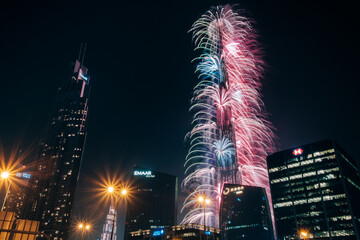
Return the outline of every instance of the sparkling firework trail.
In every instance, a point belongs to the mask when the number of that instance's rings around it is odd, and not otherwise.
[[[203,224],[203,216],[202,207],[196,205],[196,195],[205,195],[212,200],[211,206],[207,207],[206,216],[206,223],[214,227],[219,227],[219,206],[221,198],[222,187],[224,183],[230,183],[261,187],[265,188],[268,196],[273,223],[274,221],[266,161],[266,155],[274,150],[273,137],[270,124],[266,119],[266,113],[262,102],[260,98],[261,80],[264,64],[261,58],[261,51],[256,40],[256,35],[250,20],[239,15],[230,5],[216,7],[203,15],[193,24],[191,30],[197,50],[203,51],[200,56],[194,60],[198,62],[196,70],[200,80],[194,89],[190,110],[193,114],[193,130],[188,134],[190,148],[184,164],[186,177],[182,184],[183,189],[191,193],[185,201],[182,211],[188,210],[182,223],[196,223]]]

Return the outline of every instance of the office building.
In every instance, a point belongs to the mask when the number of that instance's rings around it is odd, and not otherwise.
[[[87,130],[88,101],[90,90],[88,70],[83,64],[86,46],[80,52],[79,56],[72,68],[68,77],[58,91],[55,111],[52,116],[47,133],[42,143],[39,159],[30,181],[31,188],[28,197],[29,200],[26,215],[27,219],[40,221],[40,231],[49,235],[51,239],[58,240],[67,239],[69,234],[74,196],[84,149]]]
[[[211,227],[207,227],[204,233],[204,226],[196,224],[183,224],[185,225],[180,225],[163,228],[152,229],[148,229],[130,232],[129,240],[158,240],[162,239],[173,240],[201,240],[199,239],[208,240],[220,240],[220,229]]]
[[[224,184],[221,198],[220,211],[220,225],[222,240],[233,240],[237,239],[250,240],[273,240],[274,237],[270,212],[269,205],[266,192],[264,188],[234,184]]]
[[[360,210],[359,204],[360,188],[360,177],[358,168],[355,161],[335,142],[330,140],[326,140],[293,148],[275,153],[267,157],[268,163],[269,174],[278,239],[298,239],[300,230],[309,231],[309,238],[324,239],[355,239],[359,240]]]
[[[128,232],[150,229],[162,228],[172,226],[174,226],[176,221],[177,203],[177,177],[157,171],[135,166],[133,171],[132,178],[134,187],[131,201],[128,201],[128,204],[126,220],[126,239],[129,235]]]
[[[110,206],[109,211],[109,212],[107,215],[106,220],[103,226],[103,231],[101,235],[101,240],[111,240],[112,229],[114,229],[113,232],[113,240],[116,240],[116,231],[117,227],[116,222],[116,214],[115,210],[113,206]]]

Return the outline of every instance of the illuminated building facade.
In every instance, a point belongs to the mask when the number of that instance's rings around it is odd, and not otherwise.
[[[109,212],[107,215],[106,221],[105,222],[103,226],[103,232],[101,235],[101,240],[109,240],[111,239],[112,227],[114,224],[113,239],[114,240],[116,240],[116,231],[117,227],[116,222],[116,214],[115,210],[113,206],[111,206],[110,205]]]
[[[86,136],[88,105],[88,101],[90,90],[88,70],[83,64],[86,45],[84,50],[80,52],[79,57],[76,61],[68,78],[58,90],[55,112],[52,116],[47,133],[42,143],[38,162],[30,182],[31,187],[28,198],[29,199],[26,216],[29,219],[40,221],[40,230],[50,236],[50,238],[56,240],[67,239],[69,234],[74,196],[80,168],[85,142]]]
[[[273,230],[269,205],[265,189],[260,187],[247,186],[236,184],[224,184],[221,201],[220,210],[220,223],[222,240],[233,240],[237,239],[250,240],[273,240],[274,238]]]
[[[5,203],[4,207],[4,211],[13,212],[15,213],[15,218],[18,219],[23,217],[23,213],[25,205],[26,193],[28,191],[29,183],[31,177],[31,173],[27,172],[17,172],[15,175],[16,179],[14,183],[11,184],[9,189],[8,196]]]
[[[211,227],[207,227],[207,231],[205,233],[203,225],[195,224],[183,224],[185,225],[180,225],[163,228],[155,229],[149,229],[130,232],[130,240],[148,240],[167,239],[180,240],[178,239],[185,240],[197,240],[201,239],[214,240],[220,240],[220,229]]]
[[[128,202],[126,221],[126,233],[140,230],[162,228],[175,225],[177,209],[177,177],[171,175],[137,166],[135,166],[133,171],[132,178],[134,186],[133,195],[133,200],[129,201]],[[127,233],[125,238],[130,237]]]
[[[260,187],[265,189],[270,203],[271,199],[266,160],[267,154],[273,151],[273,135],[271,123],[267,119],[267,115],[261,97],[262,79],[264,63],[257,38],[257,34],[253,27],[254,20],[246,17],[243,11],[236,6],[226,5],[215,6],[199,17],[190,30],[193,34],[195,49],[199,51],[199,56],[194,59],[197,63],[195,71],[198,75],[199,81],[194,87],[190,110],[193,116],[192,122],[192,129],[186,136],[188,147],[188,153],[185,158],[185,177],[182,183],[183,190],[189,195],[184,202],[181,212],[185,214],[181,224],[192,223],[207,223],[213,227],[220,227],[219,213],[222,188],[225,183],[238,184]],[[204,195],[212,201],[205,211],[205,219],[203,215],[203,209],[193,198],[197,195]]]
[[[359,204],[360,188],[360,178],[359,171],[354,160],[335,142],[330,140],[326,140],[278,152],[267,157],[272,197],[275,216],[278,239],[298,239],[299,230],[304,229],[309,231],[309,238],[324,239],[355,239],[359,240],[360,210]]]

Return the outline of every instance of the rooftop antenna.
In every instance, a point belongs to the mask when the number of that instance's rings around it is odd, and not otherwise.
[[[84,45],[83,56],[82,54],[81,65],[81,69],[83,66],[83,64],[86,51],[87,43],[85,43]]]
[[[77,59],[80,61],[81,54],[83,46],[83,45],[81,42],[80,48],[79,55]]]

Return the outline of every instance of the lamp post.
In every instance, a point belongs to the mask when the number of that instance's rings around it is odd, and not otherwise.
[[[113,218],[111,231],[111,235],[110,240],[113,240],[114,229],[115,225],[117,205],[118,198],[119,196],[115,190],[116,189],[112,186],[108,187],[108,193],[115,195],[114,196],[114,213]],[[121,195],[124,196],[127,194],[127,190],[126,189],[122,189],[121,191]]]
[[[301,229],[300,234],[303,238],[303,239],[307,239],[309,234],[307,231],[303,230],[302,231]]]
[[[3,211],[7,199],[11,184],[11,178],[9,181],[8,189],[7,187],[6,195],[5,195],[1,210],[2,211]],[[1,179],[5,180],[9,178],[10,174],[9,172],[5,171],[1,173]]]
[[[78,228],[81,232],[81,240],[83,240],[84,235],[85,231],[89,231],[90,229],[90,225],[88,224],[80,223],[78,226]]]
[[[201,195],[198,199],[198,200],[202,205],[203,203],[204,215],[204,238],[207,238],[205,237],[206,235],[206,206],[208,203],[209,205],[211,201],[210,200],[210,199],[202,197]]]

